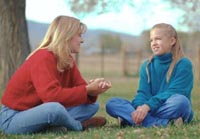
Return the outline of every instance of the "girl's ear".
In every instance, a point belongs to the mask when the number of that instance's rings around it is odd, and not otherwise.
[[[176,38],[172,37],[171,40],[171,46],[175,46],[176,42]]]

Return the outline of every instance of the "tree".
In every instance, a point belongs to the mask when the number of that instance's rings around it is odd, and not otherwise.
[[[2,85],[3,88],[14,72],[22,63],[30,52],[30,48],[27,29],[25,14],[25,7],[26,5],[25,0],[0,0],[0,68],[3,80]],[[87,13],[91,13],[98,14],[103,13],[109,11],[110,7],[113,10],[119,11],[120,6],[124,4],[125,3],[130,5],[133,3],[132,0],[118,0],[116,4],[116,0],[65,0],[69,5],[72,11],[74,11],[79,17],[83,16]]]
[[[6,83],[14,72],[24,60],[29,53],[30,53],[30,49],[28,35],[26,24],[25,15],[25,0],[0,0],[0,65],[2,72],[3,78],[2,87],[4,88]]]
[[[103,34],[101,35],[100,35],[101,51],[101,76],[104,77],[104,56],[106,53],[111,54],[119,52],[120,49],[122,44],[122,41],[119,35]]]
[[[132,0],[117,0],[117,3],[116,0],[65,0],[68,5],[70,5],[70,9],[76,14],[80,17],[84,17],[86,13],[87,15],[88,13],[92,14],[96,14],[94,15],[105,13],[111,11],[116,11],[116,12],[120,11],[120,8],[125,4],[129,4],[127,5],[133,6],[134,1]]]
[[[171,5],[175,7],[177,7],[183,10],[184,12],[184,16],[183,14],[184,20],[181,22],[187,25],[191,30],[192,28],[192,31],[198,31],[196,30],[200,31],[199,27],[200,25],[200,4],[199,0],[183,0],[185,1],[181,0],[170,0]]]
[[[116,0],[65,0],[70,6],[71,10],[75,13],[81,17],[85,16],[85,14],[91,13],[95,14],[99,14],[111,11],[116,11],[116,12],[120,11],[121,7],[126,4],[127,5],[129,5],[133,7],[135,6],[134,0],[118,0],[116,3]],[[184,20],[180,21],[181,26],[184,22],[191,30],[196,31],[197,28],[199,31],[200,19],[200,4],[199,0],[173,0],[167,1],[161,0],[161,2],[168,4],[168,1],[172,6],[172,8],[177,8],[183,11],[183,19]],[[155,5],[153,1],[147,0],[142,0],[141,3],[141,5],[137,6],[138,13],[142,13],[142,15],[147,14],[147,15],[151,15],[153,13],[149,12],[151,11],[147,12],[143,9],[153,8]],[[144,26],[145,24],[145,20],[147,19],[144,19]]]
[[[106,34],[104,34],[100,35],[100,39],[101,47],[104,49],[104,53],[108,53],[111,54],[116,53],[120,51],[122,45],[122,41],[119,35],[115,34],[117,35],[112,35],[108,33]]]

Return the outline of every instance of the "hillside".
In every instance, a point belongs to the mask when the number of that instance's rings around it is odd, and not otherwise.
[[[99,29],[94,30],[88,29],[86,33],[83,36],[84,40],[84,44],[82,45],[85,53],[89,52],[87,53],[98,52],[100,45],[99,39],[100,35],[105,34],[116,35],[120,36],[121,40],[127,44],[131,49],[134,49],[141,46],[141,42],[139,37],[126,34],[117,32],[110,31],[104,30],[97,30]],[[32,21],[27,21],[29,35],[30,43],[32,49],[36,48],[39,43],[40,43],[46,32],[49,25],[49,24],[40,23]]]

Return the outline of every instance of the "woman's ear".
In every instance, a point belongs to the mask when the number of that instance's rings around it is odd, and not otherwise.
[[[175,46],[176,42],[176,38],[172,37],[171,40],[171,46]]]

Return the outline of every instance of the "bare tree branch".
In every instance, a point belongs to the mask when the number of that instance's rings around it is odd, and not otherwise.
[[[134,6],[134,1],[132,0],[117,0],[119,1],[113,0],[65,0],[65,1],[69,6],[72,11],[76,14],[81,17],[83,17],[87,14],[96,14],[96,15],[104,13],[111,11],[119,12],[121,8],[124,4],[127,4],[131,6]]]
[[[199,29],[200,23],[200,4],[199,0],[170,0],[170,4],[174,7],[177,7],[183,10],[184,12],[184,18],[183,23],[187,25],[191,30],[192,28],[192,31],[196,31],[196,30],[200,31],[200,27]]]

